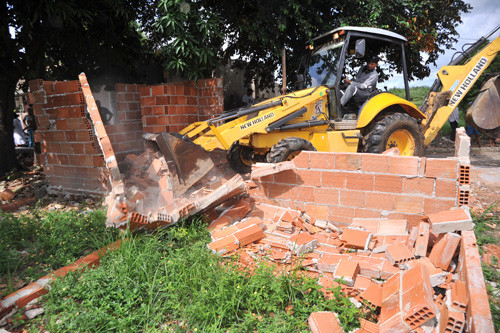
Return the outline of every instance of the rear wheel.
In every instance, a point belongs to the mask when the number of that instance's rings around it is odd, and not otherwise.
[[[403,113],[393,113],[384,116],[380,119],[376,120],[369,130],[364,136],[362,152],[373,153],[381,153],[391,148],[396,147],[400,150],[402,156],[422,156],[424,149],[424,138],[419,125],[414,118],[407,114]]]
[[[290,160],[297,156],[300,152],[304,150],[309,151],[316,151],[313,145],[308,141],[304,139],[295,137],[290,137],[288,138],[282,139],[276,144],[272,147],[266,158],[267,162],[276,163]]]
[[[227,154],[227,158],[228,162],[232,169],[239,173],[243,174],[251,172],[251,167],[253,163],[254,159],[254,153],[253,149],[247,146],[243,146],[236,142],[231,145],[231,146]]]

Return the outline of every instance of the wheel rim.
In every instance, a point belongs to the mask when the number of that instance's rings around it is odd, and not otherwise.
[[[399,129],[391,134],[387,141],[386,150],[391,148],[396,147],[400,150],[401,155],[408,156],[413,156],[415,152],[415,140],[409,131],[403,129]]]
[[[242,163],[248,166],[252,166],[253,164],[253,152],[250,148],[242,147],[240,150],[240,159]]]

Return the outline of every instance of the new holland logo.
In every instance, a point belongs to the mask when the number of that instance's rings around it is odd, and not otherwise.
[[[265,115],[257,118],[252,119],[249,121],[241,125],[240,124],[240,129],[243,130],[262,122],[263,121],[275,117],[274,112],[272,112],[270,113]]]
[[[488,61],[488,58],[482,57],[477,63],[453,95],[450,99],[449,106],[454,107],[456,106],[472,84],[474,83],[478,76],[484,68]]]

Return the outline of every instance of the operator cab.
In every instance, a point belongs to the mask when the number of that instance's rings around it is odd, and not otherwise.
[[[366,101],[378,93],[386,91],[410,100],[404,45],[407,39],[400,35],[383,29],[362,27],[340,27],[315,38],[312,44],[308,46],[309,52],[303,60],[303,71],[298,74],[299,88],[306,88],[324,85],[331,89],[329,96],[329,109],[330,119],[341,118],[346,114],[358,115]],[[347,86],[344,80],[347,78],[351,80],[355,79],[358,72],[366,63],[370,57],[379,57],[378,65],[376,69],[378,73],[378,83],[372,90],[370,96],[360,97],[353,96],[343,108],[340,104],[340,99]]]

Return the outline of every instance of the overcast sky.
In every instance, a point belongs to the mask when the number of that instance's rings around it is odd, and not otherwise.
[[[461,50],[463,45],[467,43],[472,43],[481,37],[486,35],[500,24],[500,2],[497,0],[470,0],[465,2],[467,2],[473,6],[470,12],[462,15],[462,22],[457,28],[459,34],[458,38],[458,42],[453,49],[449,49],[445,53],[441,55],[436,63],[436,67],[431,67],[431,75],[425,79],[412,82],[411,86],[418,86],[422,85],[431,86],[433,82],[437,77],[436,75],[439,68],[448,64],[456,50]],[[498,31],[489,39],[492,40],[500,35],[500,31]]]

